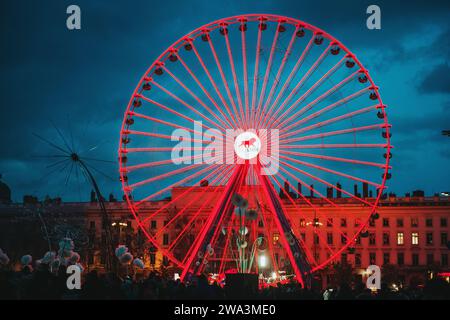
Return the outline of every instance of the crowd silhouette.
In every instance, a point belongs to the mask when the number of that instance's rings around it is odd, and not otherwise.
[[[50,272],[48,264],[40,264],[35,271],[28,266],[23,267],[21,271],[4,270],[0,271],[0,300],[159,300],[201,300],[210,299],[214,300],[231,299],[237,299],[233,292],[216,284],[210,285],[206,276],[201,276],[194,279],[188,284],[165,277],[158,273],[152,272],[146,276],[142,274],[137,274],[132,277],[120,277],[113,273],[99,273],[95,271],[87,272],[83,278],[81,290],[69,290],[66,283],[67,279],[66,267],[60,266],[58,270]],[[383,283],[381,290],[375,293],[368,289],[362,284],[355,288],[345,284],[324,290],[315,290],[303,289],[296,283],[290,283],[269,287],[238,298],[257,300],[409,300],[450,299],[450,284],[439,277],[428,281],[422,288],[401,288],[394,291]]]

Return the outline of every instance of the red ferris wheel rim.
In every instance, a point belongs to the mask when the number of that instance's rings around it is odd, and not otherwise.
[[[258,22],[262,20],[269,22],[273,22],[296,26],[296,28],[300,26],[305,29],[311,31],[313,35],[320,35],[345,52],[346,57],[351,58],[359,68],[361,73],[365,75],[370,85],[368,88],[376,94],[376,99],[380,108],[378,109],[383,115],[383,126],[379,127],[385,130],[386,134],[384,147],[387,155],[382,176],[382,180],[379,184],[379,188],[382,192],[386,187],[386,180],[389,173],[390,150],[392,147],[390,143],[390,127],[385,110],[385,106],[382,101],[378,89],[367,70],[352,52],[338,40],[323,30],[300,20],[278,15],[264,14],[251,14],[230,17],[214,21],[204,25],[187,34],[176,41],[170,46],[154,61],[141,78],[132,95],[129,101],[122,124],[119,145],[119,163],[122,185],[127,203],[139,226],[150,241],[166,256],[177,265],[183,267],[183,262],[175,258],[171,253],[166,250],[149,234],[135,209],[135,201],[129,197],[129,183],[125,178],[126,166],[121,157],[127,152],[125,147],[122,142],[124,137],[128,137],[127,130],[127,120],[134,109],[133,104],[135,98],[141,94],[143,84],[151,78],[157,68],[163,66],[173,52],[180,50],[187,42],[193,42],[204,34],[219,29],[224,26],[227,28],[232,25],[252,22]],[[334,252],[334,254],[320,264],[315,266],[311,271],[312,272],[322,269],[337,257],[353,243],[362,230],[366,229],[371,217],[376,210],[382,194],[380,191],[374,201],[371,212],[352,237],[339,249]]]

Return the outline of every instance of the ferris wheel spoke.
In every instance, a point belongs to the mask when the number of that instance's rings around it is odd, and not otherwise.
[[[187,273],[191,268],[193,262],[201,246],[207,241],[213,237],[217,230],[214,230],[214,223],[222,220],[225,211],[228,211],[230,204],[229,197],[233,194],[235,189],[239,186],[242,180],[242,176],[246,168],[238,166],[233,170],[232,176],[229,181],[219,201],[213,210],[212,214],[209,215],[195,243],[192,247],[191,253],[186,261],[185,266],[181,274],[181,278],[183,281]],[[213,233],[211,236],[211,231]],[[197,272],[194,270],[195,274]]]
[[[224,35],[228,54],[231,69],[232,73],[235,90],[237,97],[241,118],[241,122],[245,127],[249,127],[245,120],[245,116],[243,107],[242,103],[242,99],[239,85],[237,77],[233,55],[229,39],[228,33],[228,29],[224,29],[226,30]]]
[[[314,154],[297,152],[280,150],[280,154],[293,155],[293,156],[302,157],[313,158],[317,159],[326,160],[356,164],[368,166],[379,167],[377,168],[385,169],[386,167],[386,163],[378,163],[367,161],[363,161],[338,157],[321,155],[319,154]],[[392,168],[388,165],[388,169]]]
[[[303,50],[302,53],[291,70],[287,79],[284,83],[277,95],[269,110],[273,110],[276,106],[278,106],[279,101],[283,96],[283,95],[286,90],[290,85],[293,79],[296,75],[299,69],[303,63],[306,57],[310,51],[315,37],[315,35],[313,35]]]
[[[135,135],[151,137],[156,138],[164,139],[168,140],[173,141],[174,136],[150,132],[139,131],[133,130],[125,130],[121,133],[124,135]],[[183,141],[190,142],[195,142],[199,143],[204,144],[208,143],[208,141],[200,140],[198,139],[188,138],[183,140]]]
[[[287,48],[285,52],[280,65],[271,87],[268,97],[265,102],[264,105],[264,110],[269,106],[273,96],[280,82],[282,72],[283,72],[286,63],[290,56],[291,56],[292,48],[296,38],[296,34],[299,29],[299,25],[296,25],[295,30],[294,30]],[[264,118],[263,124],[266,125],[266,120],[267,116],[271,114],[273,110],[274,106],[273,103],[267,112]]]
[[[224,168],[223,164],[222,166],[219,166],[214,170],[204,177],[202,177],[199,179],[183,192],[176,197],[171,199],[170,201],[151,214],[147,217],[142,220],[143,224],[147,222],[159,214],[172,205],[176,202],[189,195],[203,180],[207,180],[216,175],[221,173]]]
[[[150,82],[163,91],[175,100],[182,104],[190,110],[195,113],[202,118],[213,125],[214,126],[218,128],[224,129],[213,120],[207,117],[195,108],[165,88],[154,80]]]
[[[215,138],[220,141],[222,141],[222,139],[219,135],[219,137],[215,136],[212,136],[206,133],[203,134],[202,132],[191,129],[181,125],[178,125],[174,123],[149,116],[131,111],[130,110],[129,115],[132,116],[137,117],[161,124],[171,127],[185,130],[197,135],[203,135],[206,137]]]
[[[141,94],[136,95],[137,98],[140,98],[158,107],[171,113],[192,123],[193,123],[197,122],[191,118],[184,115],[168,107]],[[212,128],[206,126],[202,123],[201,122],[200,126],[205,129],[207,130]]]
[[[281,170],[287,175],[296,181],[296,182],[305,187],[313,194],[317,194],[323,200],[339,210],[343,209],[320,192],[309,185],[294,175],[290,172],[283,168]],[[301,192],[296,192],[314,211],[320,215],[325,219],[327,223],[333,223],[333,221],[322,212],[321,208],[315,205]],[[291,188],[295,191],[295,187],[284,177],[279,173],[277,174],[281,176],[282,180],[286,181]]]
[[[210,197],[204,202],[202,204],[192,217],[186,224],[174,241],[170,244],[169,251],[175,248],[180,240],[181,240],[187,231],[193,223],[202,212],[203,208],[210,204],[212,202],[213,198],[214,197]],[[229,179],[232,172],[232,166],[230,166],[226,171],[226,172],[223,176],[221,181],[219,181],[218,185],[223,185]],[[215,195],[216,193],[220,191],[221,190],[217,188],[211,192]],[[189,249],[189,253],[193,247],[194,243]],[[186,254],[186,259],[188,256],[188,254]],[[185,261],[183,261],[184,265]]]
[[[171,164],[173,164],[173,159],[168,159],[164,160],[147,162],[139,164],[127,166],[122,169],[122,172],[129,172],[140,169],[147,168],[164,165]],[[204,155],[196,155],[194,156],[187,156],[181,157],[177,159],[181,162],[191,160],[201,160],[203,156]]]
[[[354,133],[364,131],[374,130],[382,128],[386,128],[390,125],[382,124],[377,124],[365,126],[357,127],[346,129],[333,131],[317,134],[316,134],[294,138],[284,139],[280,139],[280,143],[282,144],[286,144],[299,141],[304,141],[333,136],[345,134],[350,133]]]
[[[315,112],[304,118],[303,118],[296,122],[290,125],[285,128],[282,127],[281,131],[285,131],[301,124],[307,123],[309,121],[331,110],[360,96],[364,93],[370,90],[370,87],[367,87],[360,90],[329,105]]]
[[[347,57],[344,57],[340,60],[318,80],[301,96],[284,112],[283,111],[282,116],[287,115],[294,108],[300,103],[304,101],[307,98],[323,84],[325,80],[329,79],[342,65],[346,58]],[[276,118],[280,111],[284,109],[282,104],[282,106],[272,115],[267,114],[265,121]],[[300,86],[301,87],[304,83],[299,82]],[[302,80],[300,81],[303,81],[303,77]]]
[[[198,194],[190,199],[186,205],[184,205],[182,209],[171,219],[161,228],[158,230],[155,236],[156,238],[165,230],[175,221],[183,214],[184,214],[186,210],[206,193],[211,188],[213,184],[220,180],[223,176],[226,176],[226,172],[221,172],[218,176],[214,178],[208,186],[204,187],[204,189]],[[223,168],[223,164],[221,167]]]
[[[219,59],[214,45],[211,37],[210,36],[208,42],[215,61],[217,67],[228,97],[230,101],[235,115],[240,128],[244,127],[241,116],[239,115],[235,102],[231,93],[229,85],[223,70],[222,65]]]
[[[303,239],[300,237],[298,239],[302,248],[309,260],[309,262],[317,265],[317,263],[315,260],[309,249]],[[277,186],[281,188],[281,185],[275,176],[271,175],[273,176],[270,176]],[[291,202],[295,205],[295,204],[290,195],[287,195],[287,196]],[[292,229],[292,223],[288,217],[286,216],[291,227]],[[285,246],[289,246],[290,245],[285,238]],[[284,233],[282,234],[283,239],[285,236],[284,232],[280,228],[280,232]],[[282,205],[281,198],[280,200],[280,204]],[[275,194],[278,193],[274,189]],[[283,209],[284,213],[285,212],[287,210]],[[271,187],[273,188],[273,184]],[[280,175],[279,172],[278,175]],[[288,249],[287,247],[286,250]]]
[[[244,112],[245,116],[244,118],[246,123],[251,126],[250,120],[249,105],[249,94],[248,77],[247,54],[246,28],[247,27],[246,22],[247,21],[242,20],[240,21],[241,43],[242,52],[243,70],[244,93],[244,99],[245,110]]]
[[[143,147],[141,148],[127,148],[126,151],[128,153],[147,152],[163,152],[172,151],[173,149],[173,147]],[[205,149],[202,147],[191,147],[190,150],[193,151],[202,151]]]
[[[301,115],[308,111],[314,106],[330,95],[334,93],[350,82],[352,80],[354,80],[355,76],[358,72],[355,72],[342,80],[324,93],[308,104],[293,114],[287,119],[280,123],[281,120],[285,118],[288,114],[288,112],[283,113],[280,117],[275,120],[275,123],[279,124],[279,128],[283,128],[289,123],[296,119]],[[284,129],[287,130],[296,125],[296,123],[294,123]],[[298,103],[297,103],[298,99],[290,108],[296,107]],[[344,98],[339,101],[345,100]]]
[[[263,101],[265,97],[265,93],[267,84],[269,77],[270,71],[272,66],[273,58],[275,50],[279,35],[279,28],[281,23],[279,22],[278,22],[275,33],[272,43],[268,61],[266,67],[264,78],[259,98],[257,109],[260,110],[260,115],[258,118],[261,118],[265,111],[265,108],[266,104],[264,104],[264,108],[262,108]],[[258,119],[256,127],[260,127],[259,126],[261,119]]]
[[[367,180],[357,177],[350,175],[337,171],[321,166],[310,163],[289,157],[280,155],[280,158],[299,164],[316,169],[330,173],[350,179],[356,181],[364,183],[368,183],[368,184],[373,186],[376,188],[380,188],[381,186],[380,184]]]
[[[194,173],[187,177],[182,179],[177,182],[170,185],[150,195],[145,197],[141,200],[135,203],[135,206],[138,207],[144,203],[170,190],[174,187],[178,186],[191,180],[210,170],[214,167],[214,165],[210,165],[203,169]]]
[[[221,92],[217,84],[211,75],[210,71],[208,69],[205,64],[196,47],[193,42],[191,42],[192,48],[197,58],[208,78],[211,84],[214,88],[216,92],[216,93],[227,111],[230,118],[233,122],[235,126],[235,127],[239,127],[238,123],[238,119],[236,115],[232,113],[232,112],[229,106]]]
[[[280,160],[280,164],[281,163],[289,168],[302,174],[325,185],[341,192],[363,203],[372,208],[374,205],[371,203],[347,191],[342,188],[339,188],[330,183],[325,180],[320,178],[305,171],[295,167],[284,161]]]
[[[259,68],[261,49],[261,42],[262,34],[261,21],[258,26],[258,34],[257,39],[256,52],[254,70],[253,78],[252,93],[251,105],[250,109],[251,121],[251,125],[254,129],[256,126],[256,105],[257,93],[257,89],[259,74]]]
[[[318,265],[318,263],[307,246],[305,242],[302,238],[301,236],[298,238],[308,258],[309,262],[313,264],[314,265]],[[286,195],[289,200],[300,213],[301,211],[297,206],[295,202],[290,195]],[[277,180],[275,176],[272,176],[273,182],[274,180],[276,184],[280,189],[281,187],[281,183]],[[291,220],[290,223],[291,224],[293,228],[294,226],[293,230],[295,229],[295,225]],[[279,176],[283,178],[281,174],[278,173],[277,176]]]
[[[385,143],[386,144],[359,144],[353,143],[355,144],[317,144],[295,145],[280,145],[280,149],[333,149],[338,148],[336,149],[345,148],[381,148],[385,149],[389,147],[389,148],[393,148],[393,146],[391,146]]]
[[[274,118],[280,112],[285,109],[285,106],[291,101],[293,97],[297,95],[300,89],[301,88],[302,88],[304,84],[310,77],[318,68],[325,58],[328,56],[331,45],[332,44],[329,44],[326,49],[322,52],[318,59],[315,62],[302,77],[298,83],[296,85],[290,92],[288,96],[281,103],[274,115]],[[295,103],[283,113],[282,112],[282,116],[288,113],[292,109],[295,104]],[[279,117],[277,120],[281,120]]]
[[[128,185],[129,189],[135,189],[144,185],[157,181],[161,179],[166,178],[195,169],[205,164],[195,164],[187,166],[174,170],[172,170],[163,174],[157,175],[147,179]]]
[[[375,105],[357,110],[346,114],[329,119],[306,127],[303,127],[300,129],[288,132],[280,135],[280,139],[286,138],[287,137],[296,135],[299,133],[303,133],[317,128],[321,128],[333,123],[360,115],[370,112],[379,108],[379,105]]]
[[[219,268],[219,274],[222,274],[224,271],[225,265],[225,261],[228,249],[228,246],[231,240],[231,233],[232,227],[234,223],[235,219],[235,215],[233,215],[231,219],[230,223],[227,229],[225,244],[221,260]]]
[[[207,90],[195,74],[189,67],[187,64],[177,52],[176,55],[178,59],[186,71],[187,71],[210,101],[220,113],[227,123],[229,127],[233,127],[233,125],[230,121],[230,114],[229,112],[227,117],[224,110],[218,104],[215,100]],[[232,117],[231,120],[235,120]],[[211,78],[210,81],[212,80]]]
[[[225,122],[212,111],[210,107],[209,107],[196,95],[177,77],[169,70],[165,67],[163,66],[162,68],[188,93],[206,110],[223,126],[218,127],[223,130],[228,126]]]
[[[323,200],[328,203],[342,212],[345,211],[339,206],[317,190],[313,188],[309,185],[282,167],[281,170],[293,179],[312,192],[312,194],[316,194]],[[326,216],[319,207],[315,206],[311,201],[300,192],[296,192],[309,206],[313,208],[314,212],[318,213],[324,220],[325,218],[326,223],[331,223],[332,227],[334,224],[333,220]],[[277,173],[282,177],[283,180],[287,182],[290,187],[295,190],[294,186],[285,178],[281,174]],[[341,236],[348,239],[347,235],[345,235],[342,231],[338,229]],[[281,184],[280,187],[281,189]]]
[[[269,226],[271,227],[266,227],[263,229],[267,236],[269,249],[271,256],[272,261],[272,265],[274,269],[274,272],[278,273],[279,267],[278,269],[278,264],[275,258],[275,252],[273,246],[272,240],[270,235],[268,231],[273,229],[273,226]],[[264,206],[261,206],[262,216],[264,226],[268,226],[268,222],[265,216],[266,216],[266,212]]]

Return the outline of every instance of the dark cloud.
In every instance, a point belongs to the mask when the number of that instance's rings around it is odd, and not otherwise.
[[[2,45],[0,52],[0,125],[4,144],[0,158],[0,171],[15,191],[16,200],[24,193],[46,192],[61,183],[61,178],[40,179],[45,175],[47,162],[32,157],[52,152],[33,136],[33,132],[58,141],[52,121],[68,135],[71,130],[82,149],[106,141],[93,152],[98,158],[115,160],[120,123],[126,103],[139,78],[154,59],[174,41],[198,26],[223,17],[246,13],[265,12],[295,17],[324,29],[345,43],[367,65],[375,65],[368,52],[373,51],[379,53],[380,61],[373,69],[389,64],[409,66],[408,74],[397,75],[399,79],[425,73],[425,78],[418,77],[412,87],[420,87],[423,93],[449,92],[448,64],[446,74],[439,68],[424,70],[423,61],[429,66],[438,66],[449,59],[449,1],[376,1],[382,11],[382,30],[372,32],[366,28],[366,9],[373,1],[302,1],[294,0],[226,1],[184,0],[166,1],[161,0],[124,2],[81,0],[75,2],[82,8],[82,31],[71,32],[65,28],[66,8],[74,1],[0,1],[0,38]],[[439,131],[448,118],[442,117],[434,110],[422,107],[423,113],[411,118],[410,110],[420,109],[412,96],[410,101],[398,102],[393,120],[400,137],[416,129],[431,132],[434,124]],[[411,49],[408,38],[429,26],[441,29],[440,36],[428,45]],[[380,71],[376,75],[388,102],[395,99],[398,89],[394,86],[382,86],[391,80]],[[117,181],[101,180],[105,190],[117,190]],[[443,105],[443,98],[433,94],[428,105]],[[107,174],[115,175],[113,167]],[[422,161],[418,155],[416,161]],[[435,76],[439,81],[432,81]]]
[[[447,64],[441,64],[434,67],[432,71],[426,74],[420,85],[418,89],[422,93],[450,93],[450,66]]]

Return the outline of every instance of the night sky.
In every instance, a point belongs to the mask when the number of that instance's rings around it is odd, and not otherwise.
[[[38,134],[60,145],[64,144],[54,127],[59,129],[71,145],[87,157],[112,161],[116,160],[120,126],[127,102],[141,76],[157,56],[173,42],[198,26],[223,17],[247,13],[270,13],[290,16],[310,23],[328,32],[340,40],[358,56],[378,85],[393,128],[393,177],[389,182],[389,190],[400,194],[420,188],[428,194],[450,190],[450,138],[441,135],[441,130],[450,129],[450,1],[303,1],[263,0],[213,1],[198,0],[180,1],[81,1],[8,1],[0,3],[1,63],[1,135],[3,143],[0,155],[0,172],[13,193],[13,200],[20,202],[24,194],[62,196],[64,200],[86,200],[89,195],[83,179],[79,177],[80,185],[73,173],[66,187],[66,171],[53,172],[51,165],[56,160],[41,157],[58,153],[32,134]],[[113,192],[118,198],[121,194],[116,164],[103,162],[91,162],[105,174],[96,173],[104,195]],[[82,12],[82,31],[69,31],[66,27],[66,8],[71,4],[80,5]],[[382,30],[367,30],[366,25],[366,7],[371,4],[378,4],[382,11]]]

